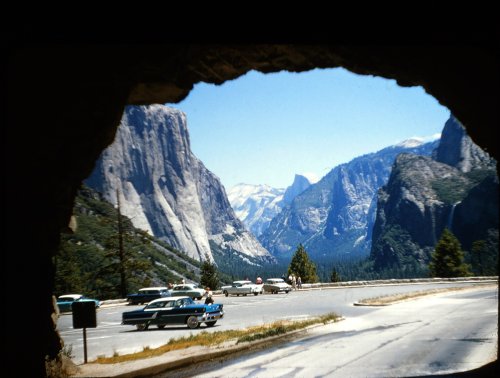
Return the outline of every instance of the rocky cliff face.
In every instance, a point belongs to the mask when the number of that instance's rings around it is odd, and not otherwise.
[[[465,127],[454,117],[450,116],[443,129],[441,138],[441,142],[432,157],[437,161],[444,163],[456,168],[463,172],[468,172],[474,169],[489,168],[495,168],[496,162],[489,155],[473,142],[471,138],[467,135]]]
[[[309,187],[314,183],[310,179],[303,175],[296,174],[294,178],[294,182],[287,188],[283,196],[283,205],[287,205],[291,204],[295,197],[302,193]]]
[[[394,159],[400,153],[409,151],[430,155],[438,142],[422,144],[416,141],[408,141],[402,144],[389,147],[378,152],[358,157],[350,162],[336,167],[316,184],[312,185],[300,194],[273,219],[269,227],[259,239],[267,249],[277,256],[285,257],[294,251],[298,244],[302,243],[309,253],[319,259],[345,258],[351,256],[368,256],[371,245],[371,231],[375,217],[376,194],[378,189],[387,182]]]
[[[146,230],[155,236],[166,241],[196,259],[203,260],[207,254],[212,259],[210,241],[213,241],[229,253],[233,249],[243,255],[260,260],[273,260],[270,255],[244,227],[236,217],[227,199],[225,191],[219,180],[191,152],[185,114],[177,110],[160,104],[148,106],[130,106],[126,108],[114,142],[102,153],[91,176],[86,180],[86,184],[102,193],[111,203],[117,203],[116,195],[120,196],[122,212],[130,218],[136,227]]]
[[[380,189],[378,196],[377,216],[373,231],[373,244],[371,255],[377,269],[389,268],[395,266],[400,269],[415,265],[422,266],[427,264],[431,254],[445,227],[451,230],[461,242],[464,249],[469,250],[474,240],[485,240],[498,233],[498,178],[496,174],[496,163],[467,136],[462,125],[452,117],[447,122],[443,131],[439,147],[433,155],[434,159],[422,156],[406,154],[399,155],[395,161],[388,184]]]

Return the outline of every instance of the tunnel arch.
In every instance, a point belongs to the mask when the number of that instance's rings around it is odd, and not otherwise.
[[[3,200],[3,216],[8,228],[4,232],[4,288],[10,288],[22,278],[22,287],[29,290],[34,302],[30,311],[16,314],[18,323],[24,326],[7,340],[14,358],[22,361],[16,373],[31,375],[44,371],[45,355],[55,356],[62,345],[51,321],[53,276],[51,259],[58,246],[59,233],[69,222],[76,192],[82,181],[90,174],[101,151],[112,142],[124,108],[126,104],[175,103],[181,101],[198,82],[219,84],[236,78],[251,70],[267,73],[283,70],[301,72],[316,68],[343,67],[357,74],[374,75],[396,80],[400,86],[421,86],[460,119],[475,142],[498,160],[498,146],[495,127],[498,123],[499,83],[498,61],[495,54],[495,46],[487,44],[476,45],[356,46],[320,44],[200,45],[161,44],[131,45],[48,45],[32,44],[10,49],[4,75],[8,96],[8,109],[4,131],[3,166],[4,170]],[[40,334],[27,351],[26,342],[34,328]]]

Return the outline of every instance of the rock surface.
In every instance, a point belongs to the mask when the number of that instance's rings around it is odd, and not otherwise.
[[[228,252],[234,250],[250,257],[272,261],[272,257],[244,227],[235,215],[227,199],[224,188],[217,177],[206,168],[203,164],[191,151],[186,116],[181,111],[163,105],[127,106],[116,136],[115,141],[103,152],[86,184],[102,193],[107,200],[116,204],[119,194],[122,213],[130,218],[135,227],[145,230],[198,260],[204,260],[207,255],[212,260],[210,239],[219,245],[223,245]]]
[[[309,254],[318,258],[330,260],[341,257],[345,258],[367,256],[371,246],[371,232],[375,218],[376,191],[387,182],[395,157],[402,152],[414,152],[430,155],[437,145],[437,141],[423,144],[412,140],[412,141],[389,147],[375,153],[365,155],[354,159],[348,163],[337,166],[318,182],[312,185],[299,195],[272,220],[268,229],[258,238],[268,250],[276,256],[286,256],[293,252],[299,243],[303,244]]]
[[[378,194],[377,215],[373,231],[373,241],[371,253],[377,269],[396,267],[425,266],[445,227],[453,232],[462,244],[462,248],[469,250],[475,240],[490,240],[493,245],[496,234],[496,249],[498,249],[498,177],[496,173],[496,161],[471,141],[462,125],[452,116],[447,122],[443,131],[440,143],[432,158],[409,154],[402,154],[397,157],[387,185],[380,189]]]

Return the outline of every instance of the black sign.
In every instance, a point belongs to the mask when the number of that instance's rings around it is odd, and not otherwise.
[[[74,329],[83,328],[97,328],[96,315],[96,311],[95,302],[90,301],[88,302],[75,302],[72,304],[73,326]]]

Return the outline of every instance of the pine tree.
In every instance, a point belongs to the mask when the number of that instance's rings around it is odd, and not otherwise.
[[[334,267],[331,273],[330,280],[330,281],[336,283],[334,282],[339,282],[341,281],[341,277],[340,276],[335,268]]]
[[[309,258],[307,253],[302,244],[300,244],[295,252],[290,264],[288,268],[288,275],[293,274],[297,277],[300,276],[303,283],[313,283],[319,281],[316,272],[316,266]]]
[[[482,240],[478,240],[473,242],[472,247],[472,251],[471,262],[474,269],[479,275],[484,276],[484,270],[483,266],[485,257],[487,253],[486,241]]]
[[[205,260],[202,265],[200,273],[201,273],[200,284],[204,287],[210,287],[211,290],[216,290],[219,286],[219,278],[217,270],[217,266],[213,263],[211,261],[207,253],[205,256]]]
[[[460,243],[456,237],[447,229],[445,228],[436,246],[434,251],[431,256],[431,262],[429,266],[430,273],[432,277],[463,277],[471,274],[469,265],[464,263],[464,254],[461,248]]]

